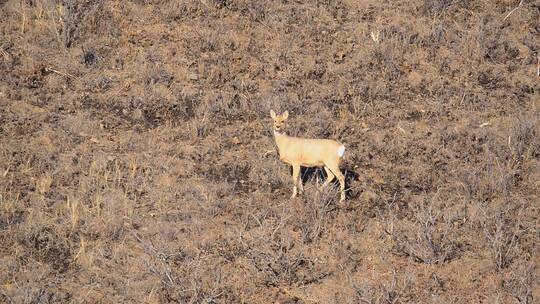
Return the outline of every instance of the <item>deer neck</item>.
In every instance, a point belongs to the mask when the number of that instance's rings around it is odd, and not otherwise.
[[[274,135],[276,144],[281,155],[281,152],[286,144],[287,141],[289,137],[284,133],[274,130]]]

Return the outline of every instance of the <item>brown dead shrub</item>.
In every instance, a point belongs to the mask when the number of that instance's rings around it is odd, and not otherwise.
[[[275,240],[266,245],[256,247],[249,250],[247,254],[251,262],[254,266],[263,276],[263,283],[268,286],[279,286],[285,284],[309,284],[317,281],[327,276],[327,273],[317,268],[315,262],[302,253],[293,251],[294,241],[285,233],[279,231],[274,235]]]
[[[390,278],[377,283],[353,284],[356,292],[356,298],[360,303],[373,304],[382,304],[405,303],[408,298],[409,290],[415,279],[413,275],[399,273],[394,269]]]
[[[412,209],[410,218],[398,219],[394,210],[394,206],[389,206],[386,220],[387,231],[394,241],[394,250],[396,254],[408,256],[415,261],[430,264],[441,264],[458,258],[463,252],[463,244],[460,239],[458,230],[461,222],[465,221],[465,214],[459,210],[442,202],[438,197],[433,200],[423,202],[417,205]]]
[[[339,195],[338,188],[333,185],[328,185],[327,187],[320,189],[317,187],[321,187],[322,183],[317,181],[316,183],[310,183],[304,186],[305,188],[304,201],[305,201],[303,209],[299,210],[294,227],[302,232],[302,239],[305,244],[316,242],[321,239],[328,228],[328,226],[334,217],[334,215],[338,208]]]
[[[535,273],[537,265],[535,266],[533,262],[521,259],[512,264],[510,276],[504,280],[503,289],[512,296],[517,303],[524,304],[528,304],[533,303],[533,288],[539,283],[534,281],[538,281],[538,277]]]
[[[527,223],[523,223],[519,220],[525,209],[525,204],[511,204],[508,200],[503,204],[488,207],[484,204],[478,204],[477,208],[479,209],[478,221],[486,239],[485,245],[490,249],[490,254],[497,270],[500,271],[512,265],[514,260],[525,253],[523,250],[523,243],[526,238],[527,232]]]
[[[43,226],[37,225],[26,235],[21,237],[20,241],[26,248],[28,256],[20,256],[24,260],[31,257],[48,264],[55,270],[59,272],[66,272],[72,261],[72,250],[69,241],[61,230],[60,234],[54,226]]]

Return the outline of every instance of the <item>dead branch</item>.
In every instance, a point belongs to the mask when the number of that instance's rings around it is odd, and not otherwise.
[[[512,14],[523,5],[523,0],[520,0],[519,4],[517,5],[519,6],[517,6],[507,14],[503,20],[504,21]]]

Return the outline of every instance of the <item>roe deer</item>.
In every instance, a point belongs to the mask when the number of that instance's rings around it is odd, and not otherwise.
[[[301,178],[299,178],[300,171],[300,167],[318,167],[323,166],[328,176],[322,187],[327,186],[336,176],[340,184],[340,189],[341,195],[340,202],[345,200],[345,177],[340,171],[340,163],[345,151],[345,146],[337,141],[326,139],[315,139],[301,138],[288,136],[281,132],[289,113],[286,111],[279,116],[271,109],[270,114],[273,120],[273,131],[278,149],[280,159],[293,166],[293,193],[291,198],[296,197],[298,189],[303,193],[303,187]]]

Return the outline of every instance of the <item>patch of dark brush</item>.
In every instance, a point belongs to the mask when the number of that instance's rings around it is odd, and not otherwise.
[[[62,238],[53,228],[46,226],[39,227],[34,227],[30,234],[26,235],[21,239],[21,243],[26,246],[33,257],[52,266],[52,268],[60,272],[65,272],[70,266],[72,259],[72,250],[66,242],[66,239]]]

